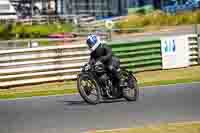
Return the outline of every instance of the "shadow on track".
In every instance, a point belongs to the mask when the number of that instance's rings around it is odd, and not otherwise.
[[[88,105],[85,101],[81,100],[83,101],[64,101],[65,105],[72,105],[70,106],[76,105],[80,106],[81,105]]]
[[[83,100],[79,101],[75,100],[77,101],[73,100],[75,101],[69,100],[71,101],[64,101],[65,105],[73,106],[77,106],[75,105],[80,106],[89,106],[92,105],[87,103]],[[127,102],[126,100],[122,99],[117,99],[113,100],[103,100],[98,104],[106,104],[104,103],[110,104],[114,103]]]

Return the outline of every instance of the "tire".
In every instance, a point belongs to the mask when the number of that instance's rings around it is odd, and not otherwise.
[[[123,88],[123,97],[128,101],[137,101],[137,100],[139,96],[139,89],[138,84],[136,79],[131,72],[129,72],[125,70],[123,70],[122,75],[123,73],[123,77],[126,83],[127,83],[127,87],[125,88]],[[134,92],[134,94],[130,94],[130,92]]]
[[[92,104],[94,105],[99,103],[100,101],[101,96],[100,93],[100,88],[98,84],[93,77],[94,76],[90,76],[92,75],[88,73],[86,73],[78,75],[77,83],[77,87],[80,95],[87,103]],[[82,86],[82,82],[84,81],[89,82],[90,80],[90,84],[91,82],[94,86],[93,87],[95,88],[89,88],[88,86],[86,87]],[[96,92],[96,99],[91,99],[89,96],[93,93],[91,93],[94,89]],[[89,89],[89,93],[88,91]],[[87,88],[87,91],[86,89]]]

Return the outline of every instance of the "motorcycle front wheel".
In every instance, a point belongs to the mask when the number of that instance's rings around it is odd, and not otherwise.
[[[82,74],[78,75],[77,83],[77,87],[80,95],[87,103],[92,104],[94,105],[99,103],[100,101],[100,88],[98,84],[95,80],[91,74],[85,73],[86,74]]]

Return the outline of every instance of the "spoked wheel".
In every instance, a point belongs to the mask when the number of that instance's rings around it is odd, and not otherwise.
[[[87,74],[82,74],[78,76],[77,87],[81,96],[87,103],[92,104],[98,104],[100,101],[100,89],[98,84],[91,75]]]
[[[126,85],[127,86],[123,88],[123,94],[124,98],[128,101],[136,101],[138,99],[139,95],[139,89],[136,78],[132,75],[133,74],[125,70],[123,70],[122,73],[122,78],[123,78]]]

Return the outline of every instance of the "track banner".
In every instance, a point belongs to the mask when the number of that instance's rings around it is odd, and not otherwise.
[[[165,37],[161,38],[161,42],[162,60],[162,65],[163,69],[167,69],[176,68],[186,67],[189,66],[189,50],[188,37],[185,35],[181,36],[175,36]]]

